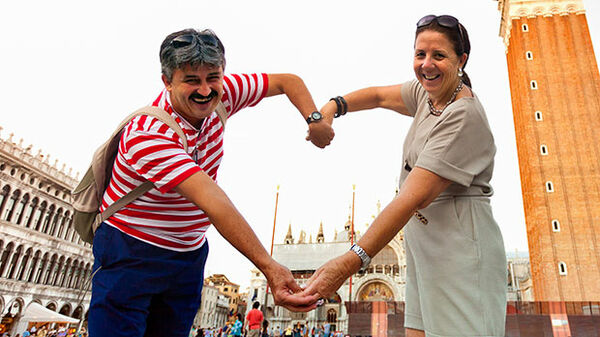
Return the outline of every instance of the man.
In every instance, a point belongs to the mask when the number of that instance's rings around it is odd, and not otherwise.
[[[154,188],[119,211],[100,225],[95,234],[93,248],[95,258],[93,284],[88,324],[91,337],[112,336],[187,336],[200,303],[204,266],[208,252],[208,243],[204,233],[212,223],[221,235],[260,269],[267,279],[276,303],[292,310],[308,311],[315,307],[316,296],[303,297],[293,294],[301,291],[289,270],[272,259],[245,220],[215,181],[222,155],[223,127],[215,111],[219,102],[224,104],[229,118],[245,107],[254,106],[265,97],[285,94],[309,124],[309,139],[319,147],[327,146],[333,137],[333,131],[328,124],[321,122],[311,95],[300,78],[290,74],[260,74],[224,75],[225,60],[224,46],[211,30],[200,31],[187,29],[168,35],[160,47],[160,60],[165,88],[151,105],[165,109],[183,129],[187,139],[188,151],[184,150],[182,141],[172,129],[154,117],[140,116],[133,119],[124,129],[110,183],[104,195],[101,211],[146,180],[152,181]]]
[[[244,327],[248,332],[247,337],[256,337],[260,336],[260,331],[262,322],[264,318],[262,313],[259,309],[260,303],[256,300],[253,304],[252,309],[247,313],[246,319],[244,323]]]

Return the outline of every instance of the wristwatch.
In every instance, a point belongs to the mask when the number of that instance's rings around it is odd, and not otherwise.
[[[318,111],[314,111],[306,118],[306,122],[309,124],[320,121],[322,118],[322,114]]]
[[[354,244],[350,247],[350,251],[352,251],[358,255],[358,256],[361,260],[362,261],[360,270],[359,271],[363,272],[366,270],[370,263],[371,259],[365,251],[358,245]]]

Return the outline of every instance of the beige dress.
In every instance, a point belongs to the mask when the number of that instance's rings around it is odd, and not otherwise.
[[[489,199],[493,192],[490,182],[493,170],[495,147],[493,137],[484,110],[476,96],[462,98],[449,105],[439,117],[430,114],[427,102],[427,94],[417,80],[404,83],[401,90],[402,98],[414,120],[405,140],[400,186],[414,166],[426,169],[452,182],[450,186],[427,207],[419,211],[420,215],[412,217],[405,227],[407,266],[405,327],[424,330],[427,336],[504,336],[507,281],[507,265],[502,235],[493,217]]]

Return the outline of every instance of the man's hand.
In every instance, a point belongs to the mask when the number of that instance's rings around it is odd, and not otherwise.
[[[319,298],[331,298],[335,293],[348,278],[359,270],[361,263],[360,259],[354,252],[348,252],[327,262],[316,271],[307,282],[307,286],[300,295],[305,297],[316,296]]]
[[[324,148],[331,143],[335,135],[335,134],[330,122],[328,123],[325,119],[320,121],[309,124],[308,134],[306,138],[307,142],[309,140],[316,146],[320,148]]]
[[[290,271],[285,267],[273,260],[273,262],[264,272],[268,283],[271,288],[275,303],[275,304],[283,306],[289,310],[299,312],[306,312],[316,308],[316,302],[319,298],[317,294],[311,295],[302,295],[300,294],[302,290],[295,281]]]

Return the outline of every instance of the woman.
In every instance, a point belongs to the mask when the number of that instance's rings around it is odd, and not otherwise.
[[[376,255],[405,225],[407,269],[405,318],[406,336],[464,336],[504,336],[506,297],[506,259],[501,233],[492,215],[489,199],[493,191],[489,183],[492,175],[495,146],[483,107],[471,89],[471,83],[464,70],[471,49],[466,29],[454,17],[429,15],[418,21],[417,26],[413,69],[417,79],[398,85],[367,88],[334,98],[320,110],[325,121],[329,122],[347,112],[382,107],[414,118],[404,143],[403,164],[398,195],[377,217],[353,250],[328,262],[316,271],[305,290],[308,295],[317,293],[326,298],[334,293],[347,278],[368,265],[370,258]]]

